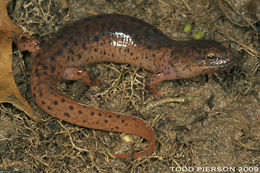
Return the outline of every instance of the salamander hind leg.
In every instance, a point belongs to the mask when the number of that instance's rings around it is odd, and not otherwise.
[[[79,67],[68,67],[66,68],[65,69],[62,74],[62,78],[63,80],[67,80],[76,81],[76,80],[83,79],[84,83],[89,86],[99,85],[99,81],[95,80],[95,77],[87,70],[83,68]]]

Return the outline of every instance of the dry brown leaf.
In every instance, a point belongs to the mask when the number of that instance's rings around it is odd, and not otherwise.
[[[40,119],[34,116],[33,115],[34,112],[31,107],[28,103],[22,96],[15,82],[12,70],[12,40],[9,38],[15,36],[11,33],[13,32],[17,33],[19,35],[21,31],[20,30],[12,21],[8,16],[7,11],[7,4],[10,0],[1,0],[0,3],[0,103],[7,102],[12,104],[18,108],[19,109],[23,111],[29,116],[36,121],[41,121]]]

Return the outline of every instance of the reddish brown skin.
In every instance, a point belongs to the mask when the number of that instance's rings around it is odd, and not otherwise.
[[[59,80],[64,79],[75,80],[79,78],[86,78],[88,73],[85,70],[78,73],[77,68],[84,64],[104,62],[126,63],[146,69],[154,73],[147,80],[146,86],[156,94],[156,84],[164,80],[171,80],[191,77],[206,73],[212,73],[231,64],[233,59],[233,55],[229,49],[227,44],[209,40],[187,41],[179,41],[171,40],[161,32],[149,24],[135,18],[127,16],[112,14],[106,14],[83,19],[65,27],[56,34],[45,44],[39,48],[34,39],[31,46],[28,42],[25,44],[19,43],[19,48],[31,51],[34,60],[33,62],[30,80],[32,93],[35,100],[39,107],[49,114],[55,117],[73,124],[93,129],[132,134],[142,137],[148,141],[150,145],[146,150],[134,153],[133,159],[153,153],[156,143],[156,137],[154,131],[148,123],[138,117],[117,113],[87,106],[69,98],[56,89],[56,84]],[[130,154],[113,154],[117,157],[126,158],[130,157]],[[87,78],[86,83],[91,85],[91,80]]]

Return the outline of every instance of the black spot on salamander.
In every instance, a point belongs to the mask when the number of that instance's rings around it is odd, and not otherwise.
[[[97,52],[97,48],[96,49],[95,47],[94,52]]]
[[[66,112],[64,112],[64,116],[69,117],[70,117],[70,114]]]
[[[38,87],[41,85],[41,81],[38,81],[36,85]]]
[[[122,123],[126,122],[124,121],[126,120],[121,120]]]
[[[90,41],[90,36],[88,35],[86,36],[85,37],[85,41],[88,42]]]
[[[73,110],[74,108],[71,104],[69,107],[70,110]]]
[[[109,130],[113,130],[113,128],[112,128]]]
[[[157,50],[161,49],[162,45],[161,47],[161,44],[156,44],[156,49],[159,49]]]
[[[171,57],[172,57],[176,54],[175,50],[172,50],[171,53]]]
[[[63,98],[60,100],[63,104],[65,101],[65,99]]]
[[[106,51],[104,49],[103,55],[106,55]]]
[[[200,55],[201,53],[201,49],[197,49],[196,52],[196,53]]]
[[[74,52],[72,48],[69,48],[69,52],[70,54],[74,54]]]
[[[103,115],[101,113],[97,113],[99,114],[97,115],[101,117]]]
[[[49,110],[51,110],[53,109],[49,106],[47,106],[48,111]]]
[[[48,70],[48,66],[44,64],[42,64],[42,66],[44,70]]]
[[[132,51],[130,54],[132,57],[134,55]]]
[[[78,114],[82,114],[82,111],[80,110],[78,110]]]
[[[111,56],[114,57],[114,53],[112,53]]]
[[[66,40],[63,44],[64,48],[68,48],[68,42]]]
[[[98,42],[98,41],[100,37],[99,35],[95,35],[93,39],[93,42]]]
[[[138,36],[140,37],[136,37],[135,42],[136,40],[137,44],[141,44],[143,36],[143,35]]]
[[[82,48],[85,50],[87,50],[86,43],[82,43]]]
[[[92,116],[96,115],[95,114],[92,110],[91,115]]]
[[[120,128],[116,126],[115,128],[118,129]]]
[[[127,47],[127,53],[131,52],[130,51],[129,47],[128,49]]]
[[[152,57],[155,58],[155,54],[153,52]]]
[[[73,42],[75,46],[78,46],[78,43],[75,39]]]
[[[73,56],[72,58],[71,56],[71,61],[75,62],[73,61],[75,61]]]
[[[43,101],[40,102],[44,105],[46,103]]]
[[[152,48],[152,46],[151,45],[147,45],[147,49],[151,50]]]
[[[56,67],[55,66],[51,64],[50,66],[52,74],[53,73],[54,73],[56,69]]]
[[[79,54],[77,55],[79,60],[82,58],[81,54]]]
[[[54,54],[54,56],[60,56],[64,53],[63,52],[61,48],[57,50]]]
[[[109,115],[108,118],[112,118],[112,115]]]
[[[120,115],[117,115],[118,120],[120,117]]]
[[[43,95],[41,91],[39,93],[40,98],[41,97],[43,96]]]
[[[55,100],[53,103],[55,104],[53,105],[58,105],[58,101]]]
[[[40,78],[41,76],[40,72],[39,74],[39,69],[37,67],[34,72],[35,72],[36,76],[36,77]]]
[[[57,59],[53,56],[50,56],[50,60],[53,62],[57,61],[55,60]]]
[[[106,24],[106,22],[103,22],[100,27],[101,29],[100,30],[101,32],[105,30]]]
[[[108,120],[104,120],[105,123],[108,123]]]
[[[128,126],[128,123],[125,123],[125,126]]]
[[[67,58],[68,62],[70,58],[68,55]]]
[[[35,57],[36,59],[40,58],[41,54],[39,52]]]
[[[87,121],[85,120],[81,121],[84,123]]]
[[[45,70],[43,73],[46,77],[48,74]]]

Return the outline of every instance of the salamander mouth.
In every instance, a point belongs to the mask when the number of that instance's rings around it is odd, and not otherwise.
[[[225,67],[231,65],[233,63],[232,58],[228,58],[224,56],[215,56],[213,57],[207,57],[206,60],[206,66],[214,66]]]

